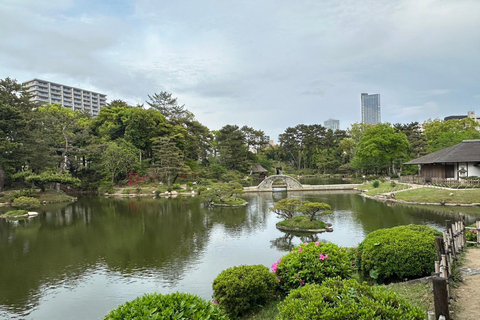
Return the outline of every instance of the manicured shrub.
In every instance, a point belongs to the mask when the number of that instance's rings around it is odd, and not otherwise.
[[[10,196],[11,199],[15,199],[21,197],[37,197],[38,195],[37,191],[36,190],[28,189],[23,189],[19,191],[14,193]]]
[[[374,181],[373,181],[372,185],[374,188],[378,188],[380,184],[380,181],[376,180]]]
[[[268,268],[262,265],[244,265],[230,268],[223,271],[217,276],[213,282],[213,298],[226,313],[235,318],[244,314],[260,306],[265,305],[269,300],[273,299],[278,288],[278,281],[275,275],[270,272]]]
[[[272,270],[278,278],[281,290],[286,293],[303,285],[309,283],[321,284],[326,278],[333,277],[349,278],[353,270],[348,250],[339,247],[334,244],[317,242],[302,244],[296,247],[289,253],[284,256],[272,265]]]
[[[302,319],[317,320],[353,320],[362,319],[366,320],[375,319],[400,319],[419,320],[425,318],[425,312],[419,308],[414,307],[408,304],[405,300],[386,288],[377,286],[371,287],[364,283],[362,285],[353,279],[345,280],[338,278],[331,278],[324,281],[321,285],[313,284],[308,284],[303,287],[292,291],[278,306],[279,314],[276,319],[279,320],[298,320]]]
[[[440,232],[430,227],[421,225],[408,225],[385,229],[377,230],[369,234],[359,246],[359,264],[362,272],[372,278],[376,279],[380,283],[386,280],[398,280],[406,278],[416,278],[428,275],[432,272],[436,258],[435,237],[440,236]]]
[[[30,197],[25,197],[21,196],[23,197],[19,197],[13,200],[12,205],[13,207],[26,210],[38,207],[40,206],[40,202],[38,199]]]
[[[151,294],[147,294],[132,301],[126,303],[119,306],[104,317],[105,320],[142,319],[176,319],[201,320],[205,319],[218,320],[228,320],[228,317],[221,312],[219,308],[210,302],[191,294],[175,293],[164,295],[156,293]]]

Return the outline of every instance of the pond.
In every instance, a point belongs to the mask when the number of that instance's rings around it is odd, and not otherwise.
[[[43,206],[38,217],[29,220],[11,221],[0,218],[0,318],[13,319],[99,319],[120,304],[150,292],[170,293],[177,291],[193,293],[211,300],[213,279],[224,269],[237,265],[261,264],[269,266],[296,245],[305,241],[328,241],[341,246],[356,246],[369,233],[377,229],[413,223],[442,228],[446,219],[455,220],[459,215],[449,213],[450,209],[443,213],[416,207],[390,206],[363,198],[354,192],[294,192],[288,196],[329,203],[335,212],[323,219],[333,224],[334,232],[314,235],[294,236],[278,231],[274,226],[279,220],[269,209],[275,202],[287,196],[285,192],[244,194],[249,203],[246,207],[205,209],[198,197],[164,199],[84,197],[73,203]],[[470,207],[469,217],[473,222],[476,211]],[[0,208],[2,214],[7,208]]]

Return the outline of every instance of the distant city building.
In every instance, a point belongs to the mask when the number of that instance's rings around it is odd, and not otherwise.
[[[340,126],[340,121],[335,119],[334,119],[331,118],[325,121],[324,122],[324,126],[325,128],[333,130],[333,131],[338,130],[339,130]]]
[[[106,95],[73,87],[38,79],[34,79],[23,83],[24,88],[30,93],[32,101],[43,104],[59,104],[72,110],[84,110],[94,116],[98,115],[100,109],[106,105]]]
[[[380,101],[380,94],[375,94],[361,93],[361,101],[362,119],[362,123],[372,124],[374,125],[381,122]]]
[[[474,111],[468,111],[467,115],[454,115],[445,117],[444,120],[446,121],[454,119],[461,119],[468,118],[472,119],[478,123],[480,123],[480,117],[478,117],[476,116]]]

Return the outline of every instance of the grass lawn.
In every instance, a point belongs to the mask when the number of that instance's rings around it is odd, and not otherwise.
[[[38,197],[37,197],[42,203],[42,201],[51,202],[65,202],[70,201],[75,198],[74,197],[67,195],[63,192],[57,192],[54,190],[45,190],[47,191],[38,193]]]
[[[438,203],[443,200],[447,203],[456,203],[463,204],[476,203],[480,203],[480,189],[456,190],[449,190],[427,187],[419,188],[396,193],[395,197],[397,200],[401,200],[415,202],[421,202]]]
[[[397,183],[393,187],[391,182],[386,182],[380,183],[378,187],[376,189],[373,185],[373,181],[369,183],[363,184],[358,187],[358,189],[363,190],[365,190],[367,195],[372,196],[374,196],[382,193],[395,192],[401,190],[407,189],[410,187],[409,186],[405,184]]]

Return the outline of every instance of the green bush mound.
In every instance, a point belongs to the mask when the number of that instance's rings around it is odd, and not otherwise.
[[[37,198],[28,197],[20,196],[22,197],[15,198],[12,203],[12,206],[16,208],[28,210],[29,209],[36,208],[40,206],[40,202]]]
[[[353,272],[351,257],[347,249],[338,247],[337,245],[329,243],[312,242],[299,245],[272,265],[272,269],[280,283],[280,289],[287,294],[290,290],[295,289],[308,283],[312,283],[321,284],[326,278],[333,277],[349,278]]]
[[[29,212],[26,210],[9,210],[11,211],[7,211],[4,215],[5,216],[18,216],[27,214]]]
[[[211,302],[205,300],[195,295],[184,293],[175,293],[163,295],[157,293],[147,294],[132,301],[123,304],[119,306],[104,317],[105,320],[141,319],[174,319],[197,320],[209,319],[214,320],[228,320],[228,317],[215,305]]]
[[[274,298],[278,288],[278,281],[275,275],[270,272],[268,268],[262,265],[244,265],[232,267],[221,272],[213,281],[213,298],[224,311],[232,317],[235,318],[255,309],[260,306],[264,306],[267,302]]]
[[[12,200],[21,197],[36,197],[38,196],[38,192],[36,190],[30,189],[23,189],[21,190],[16,192],[11,195],[10,197]]]
[[[361,284],[353,279],[343,280],[339,278],[331,278],[324,281],[321,285],[313,284],[308,284],[298,289],[292,291],[278,306],[279,314],[276,319],[279,320],[303,320],[307,319],[312,320],[341,320],[357,320],[361,319],[365,320],[380,319],[400,319],[419,320],[425,318],[425,313],[422,309],[414,307],[409,304],[402,298],[393,292],[383,287],[376,286],[370,287],[365,283]]]
[[[326,227],[325,222],[318,220],[316,220],[310,221],[310,217],[304,216],[296,216],[296,217],[286,220],[277,223],[277,226],[281,226],[289,228],[310,229],[325,229]]]
[[[380,229],[370,233],[358,247],[359,255],[359,265],[362,272],[381,283],[385,281],[400,280],[407,278],[416,278],[428,275],[432,272],[436,258],[435,237],[440,236],[440,232],[430,227],[421,225],[408,225],[385,229]]]

